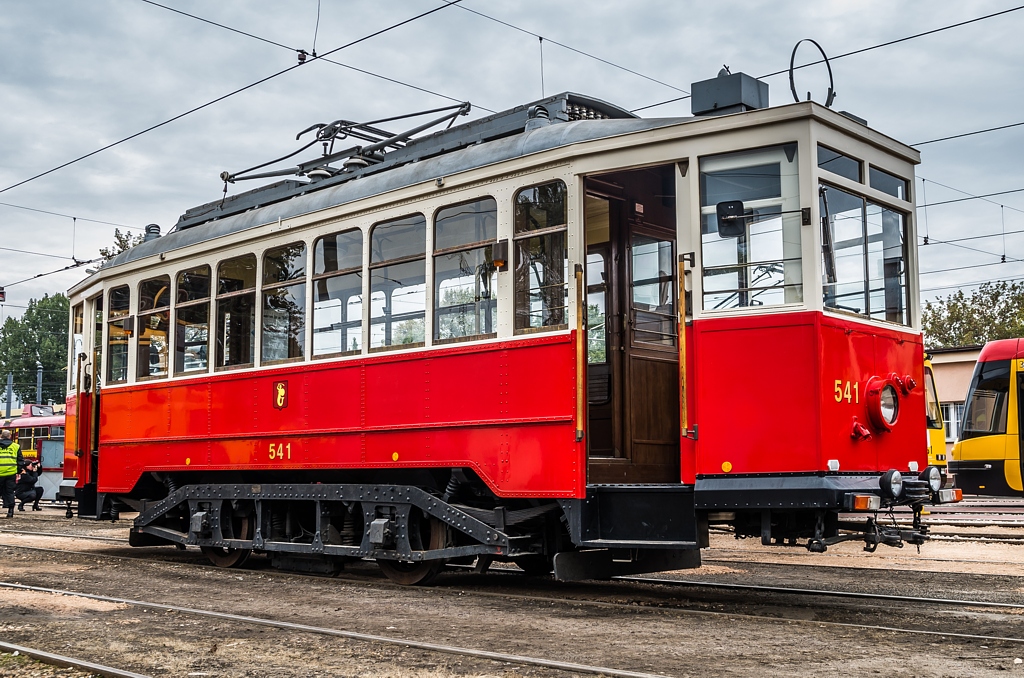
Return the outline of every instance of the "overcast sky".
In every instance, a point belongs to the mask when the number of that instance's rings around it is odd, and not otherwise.
[[[0,19],[0,190],[295,64],[295,52],[136,0],[5,0]],[[558,41],[687,91],[692,82],[715,76],[722,65],[757,76],[786,68],[795,42],[812,37],[832,56],[1014,7],[1012,0],[871,2],[589,0],[585,2],[464,0],[462,4],[544,37],[544,86],[547,94],[571,89],[632,109],[681,95],[678,91],[551,44]],[[221,170],[237,171],[296,149],[295,134],[313,123],[337,119],[366,120],[446,105],[443,98],[318,60],[107,151],[0,194],[1,202],[134,227],[156,222],[166,232],[187,208],[219,198]],[[837,107],[867,119],[873,128],[909,144],[1024,120],[1024,12],[1020,11],[833,61]],[[538,39],[453,6],[332,55],[346,64],[495,111],[541,97]],[[949,285],[1024,276],[1024,233],[1005,235],[1005,265],[1002,231],[1024,231],[1024,192],[985,200],[973,200],[919,210],[919,231],[939,240],[987,234],[998,237],[921,248],[922,272],[998,263],[922,276],[926,299],[953,292]],[[925,178],[927,202],[949,200],[971,194],[1024,189],[1023,126],[924,146],[917,176]],[[161,0],[164,4],[287,46],[313,51],[317,0]],[[113,227],[0,205],[0,246],[88,260],[113,241]],[[443,0],[322,0],[315,46],[319,54],[444,4]],[[13,286],[9,283],[70,264],[72,260],[0,251],[0,285],[8,285],[4,315],[19,315],[30,298],[66,289],[85,276],[81,268]],[[821,65],[799,73],[798,87],[822,100],[826,79]],[[768,78],[772,105],[791,102],[786,76]],[[690,115],[688,99],[642,112],[645,117]],[[815,57],[802,48],[798,62]],[[257,186],[241,183],[232,193]]]

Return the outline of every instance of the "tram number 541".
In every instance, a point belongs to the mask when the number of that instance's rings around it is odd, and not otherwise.
[[[276,444],[272,442],[269,445],[269,460],[280,460],[291,459],[291,443],[282,443]]]
[[[849,403],[859,403],[859,383],[855,381],[845,381],[838,379],[834,381],[834,399],[838,403],[844,400]]]

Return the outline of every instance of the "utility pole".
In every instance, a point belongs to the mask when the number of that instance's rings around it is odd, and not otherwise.
[[[42,389],[43,367],[42,362],[37,361],[36,365],[37,369],[36,382],[36,403],[42,404]]]
[[[9,373],[7,376],[6,389],[6,411],[5,418],[10,418],[11,414],[13,395],[13,373]]]

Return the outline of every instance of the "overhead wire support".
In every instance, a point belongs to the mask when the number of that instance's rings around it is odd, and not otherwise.
[[[237,89],[161,122],[45,171],[1,189],[0,194],[8,191],[93,156],[178,120],[266,82],[298,68],[305,64],[298,63]],[[313,61],[321,60],[330,55],[353,46],[400,27],[419,19],[452,6],[463,0],[444,0],[445,4],[396,23],[340,46],[312,59]]]

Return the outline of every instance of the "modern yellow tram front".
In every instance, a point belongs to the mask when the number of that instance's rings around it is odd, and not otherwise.
[[[964,493],[1000,496],[1020,496],[1023,492],[1020,442],[1021,418],[1021,391],[1024,386],[1024,340],[1008,339],[990,342],[982,349],[974,371],[967,396],[965,412],[958,438],[951,452],[948,469]]]

